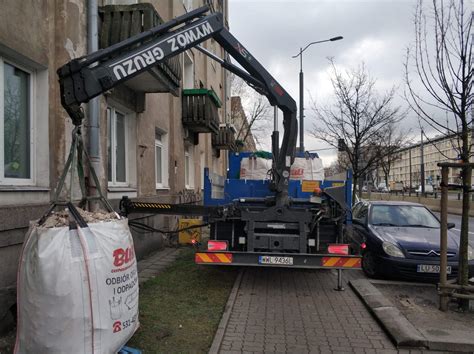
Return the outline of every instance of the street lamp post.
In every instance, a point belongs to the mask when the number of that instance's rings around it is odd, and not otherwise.
[[[312,45],[331,41],[335,41],[343,39],[342,35],[328,39],[312,42],[307,45],[303,48],[300,47],[300,50],[298,54],[293,56],[293,58],[300,57],[300,62],[299,85],[299,96],[300,94],[299,101],[300,101],[299,108],[299,113],[300,119],[299,117],[300,145],[299,150],[304,153],[304,97],[303,99],[304,93],[304,76],[302,68],[302,54],[306,49]]]

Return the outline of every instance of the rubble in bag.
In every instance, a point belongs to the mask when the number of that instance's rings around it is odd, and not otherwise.
[[[117,220],[117,214],[114,212],[103,212],[105,211],[91,212],[87,211],[80,208],[77,208],[81,216],[82,216],[86,223],[93,223],[97,222]],[[69,220],[70,216],[68,211],[66,209],[56,212],[52,212],[51,214],[41,226],[41,227],[48,228],[60,227],[69,225]]]
[[[17,289],[18,302],[17,338],[15,354],[60,353],[107,354],[117,353],[131,338],[139,326],[139,286],[137,266],[132,235],[129,230],[127,218],[117,219],[115,213],[92,213],[81,210],[71,210],[78,227],[69,228],[69,211],[65,210],[52,214],[48,219],[44,227],[31,222],[22,250],[19,263]],[[79,214],[87,221],[87,225],[82,225]]]

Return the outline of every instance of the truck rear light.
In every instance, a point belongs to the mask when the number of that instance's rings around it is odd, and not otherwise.
[[[349,244],[329,244],[328,247],[328,253],[335,254],[348,255],[349,253]]]
[[[223,251],[227,250],[227,245],[228,247],[227,241],[221,241],[211,240],[209,241],[208,242],[208,251]]]
[[[361,249],[365,249],[367,246],[365,242],[364,241],[361,245]]]

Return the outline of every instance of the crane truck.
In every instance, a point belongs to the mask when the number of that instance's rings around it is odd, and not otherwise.
[[[197,263],[215,265],[240,265],[309,268],[330,268],[340,270],[361,268],[360,250],[352,246],[345,234],[346,225],[351,222],[351,177],[337,183],[324,181],[316,191],[303,187],[301,181],[290,180],[290,169],[296,157],[297,124],[296,115],[297,109],[295,101],[244,46],[225,28],[223,15],[205,6],[187,13],[123,41],[80,58],[74,59],[58,69],[62,105],[76,126],[80,126],[85,114],[80,105],[149,69],[166,59],[179,54],[191,48],[196,48],[220,63],[222,67],[246,81],[251,87],[264,96],[283,113],[283,135],[281,144],[278,130],[272,132],[272,149],[269,179],[265,181],[247,181],[234,177],[245,154],[230,152],[230,170],[225,182],[224,199],[212,198],[212,180],[206,171],[205,205],[176,204],[143,202],[124,197],[120,203],[122,212],[126,215],[133,213],[147,213],[203,216],[211,226],[210,239],[205,250],[197,250],[195,257]],[[200,44],[212,37],[241,67],[236,66],[228,60],[222,59],[202,48]]]

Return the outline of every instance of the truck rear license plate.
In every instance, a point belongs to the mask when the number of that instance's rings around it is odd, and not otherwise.
[[[285,265],[293,265],[293,257],[270,256],[269,256],[259,256],[259,264],[266,264]]]
[[[417,266],[417,272],[424,273],[439,273],[440,271],[440,266],[438,265],[428,265],[420,264],[418,265]],[[451,266],[447,266],[447,274],[451,274]]]

